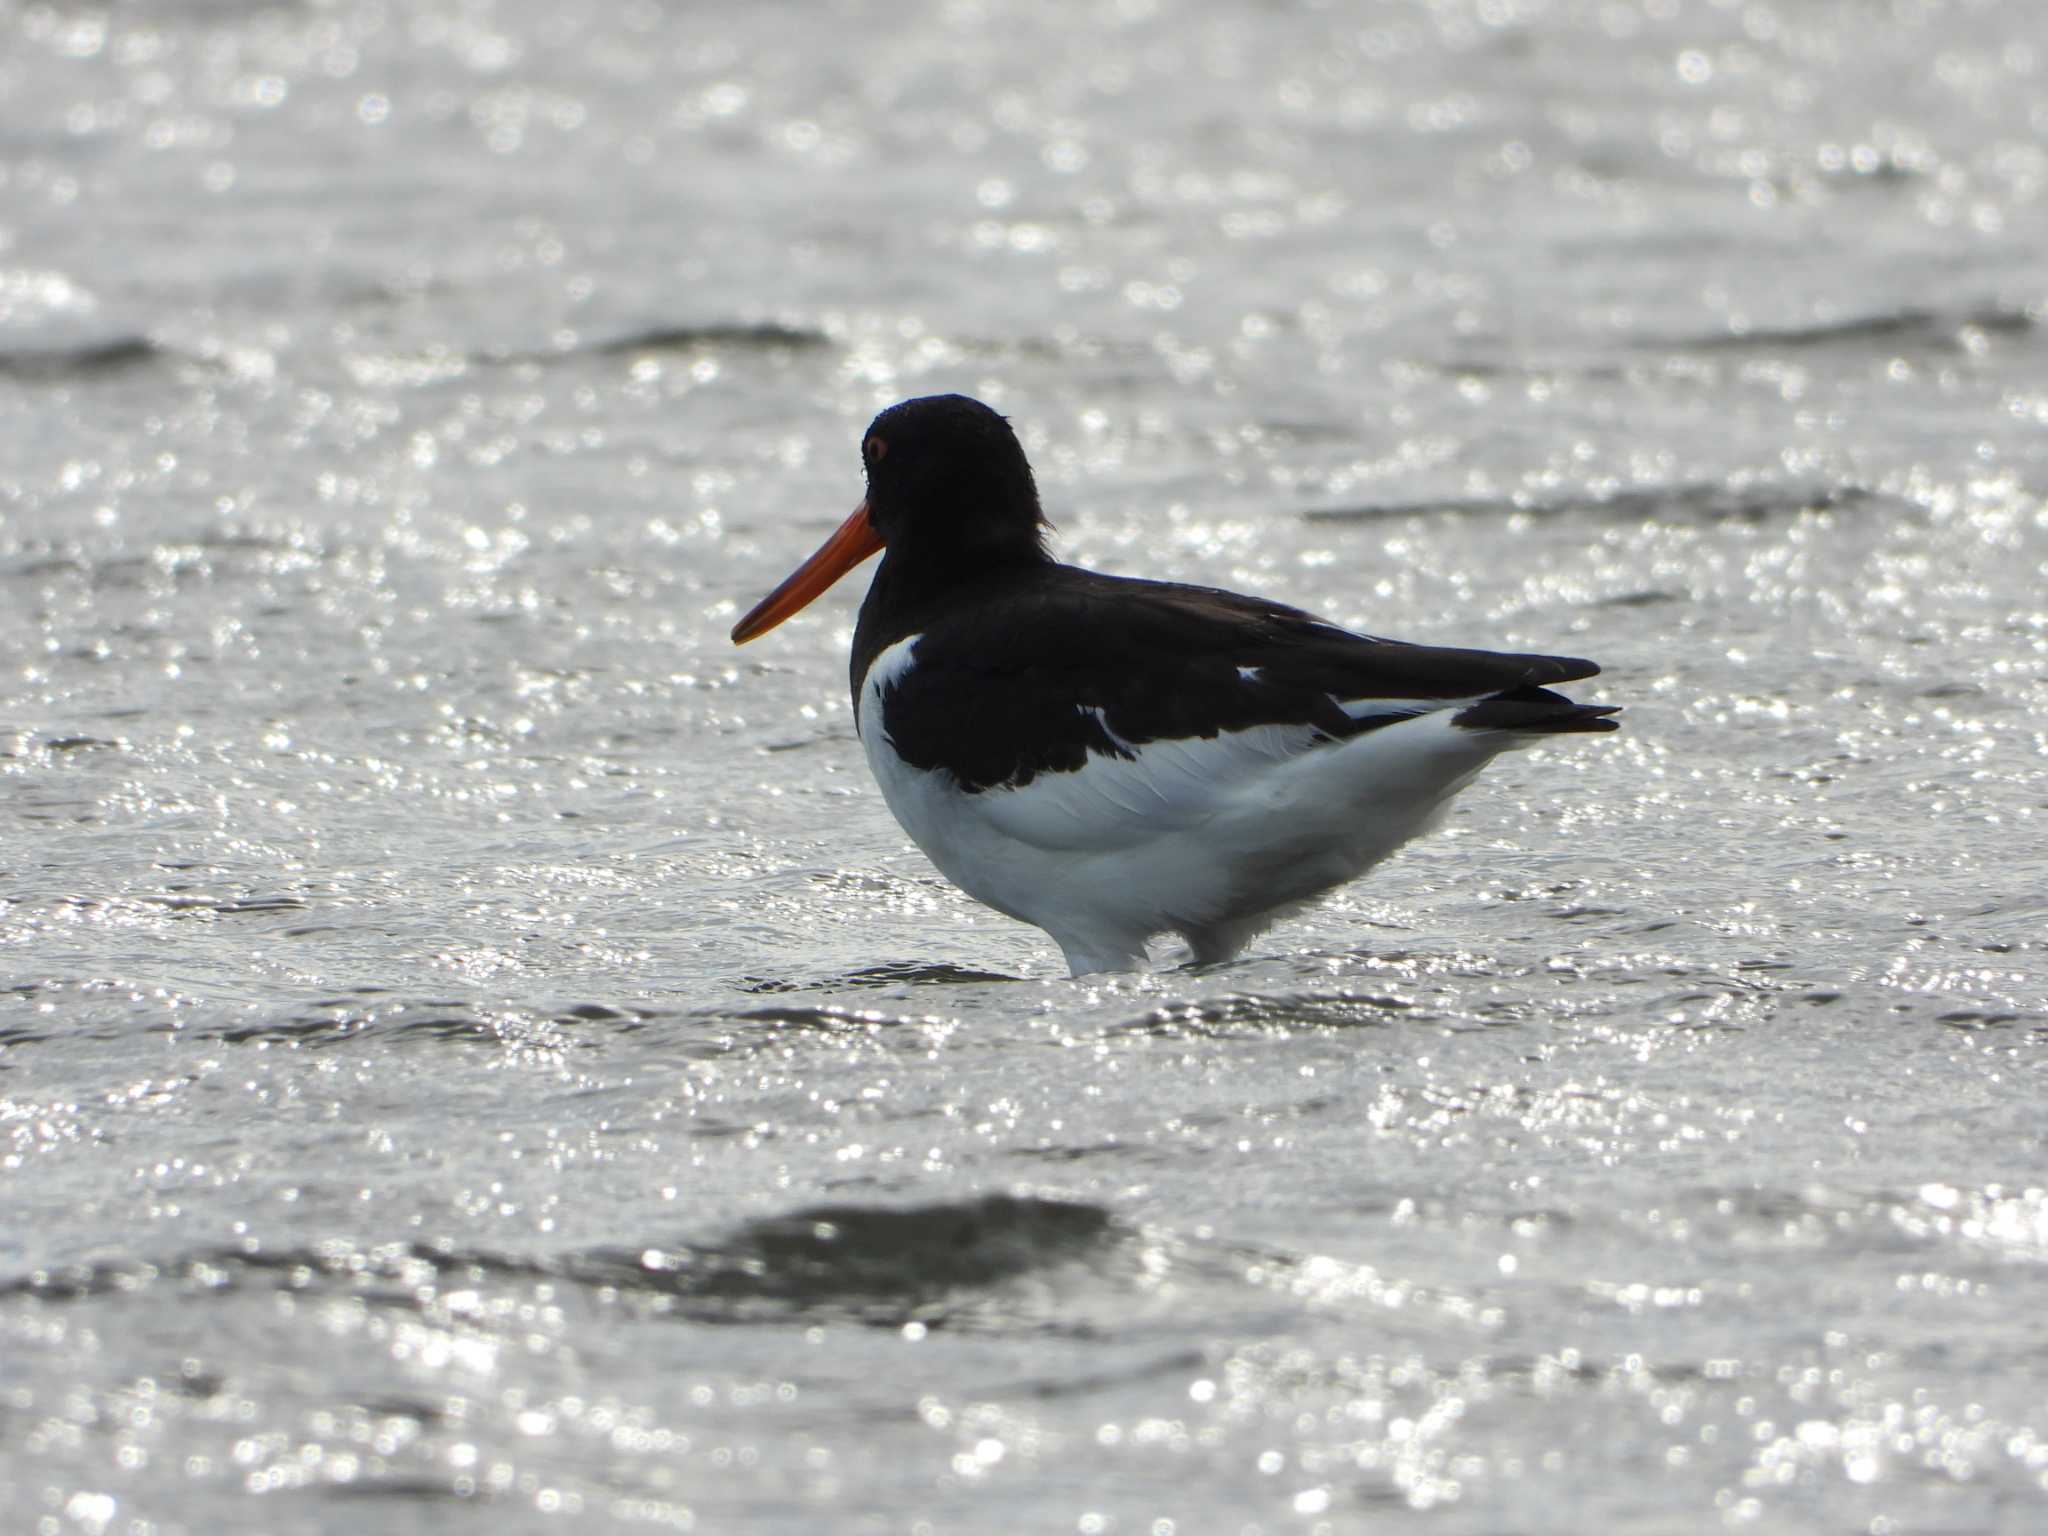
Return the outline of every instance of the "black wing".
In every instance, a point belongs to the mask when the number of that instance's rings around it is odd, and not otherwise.
[[[1000,585],[982,602],[960,593],[921,630],[913,663],[882,696],[885,727],[897,753],[914,767],[949,769],[966,790],[1022,785],[1038,774],[1078,770],[1091,754],[1129,757],[1133,748],[1158,739],[1206,738],[1263,725],[1297,726],[1334,741],[1459,701],[1471,701],[1456,722],[1478,729],[1557,731],[1611,728],[1610,709],[1576,705],[1545,686],[1596,675],[1599,667],[1584,659],[1423,646],[1355,635],[1291,607],[1212,589],[1107,576],[1051,565],[1033,581]]]

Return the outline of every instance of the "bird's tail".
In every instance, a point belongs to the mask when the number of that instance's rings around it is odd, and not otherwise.
[[[1455,725],[1471,730],[1539,734],[1610,731],[1618,728],[1619,722],[1611,718],[1621,707],[1579,704],[1561,694],[1535,685],[1525,685],[1493,695],[1465,708],[1452,718]]]

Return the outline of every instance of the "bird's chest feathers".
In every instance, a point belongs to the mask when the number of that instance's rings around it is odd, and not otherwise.
[[[1014,861],[1014,849],[1000,826],[991,821],[989,800],[1003,798],[1003,790],[988,794],[964,790],[955,774],[942,766],[925,767],[906,760],[889,734],[892,713],[901,728],[901,711],[912,706],[906,698],[890,696],[910,680],[916,666],[915,649],[922,635],[912,635],[883,649],[872,662],[860,688],[858,732],[874,778],[893,816],[939,869],[974,896],[1002,910],[1012,910],[1002,891],[1002,869]]]
[[[936,867],[971,896],[1009,915],[1036,922],[1037,897],[1058,884],[1060,860],[1017,842],[996,811],[1015,796],[1008,790],[975,791],[964,788],[955,773],[942,766],[922,767],[905,759],[889,736],[890,714],[895,713],[900,728],[902,710],[913,706],[908,698],[890,696],[912,678],[918,634],[883,649],[871,664],[859,690],[858,730],[874,779],[894,817]]]
[[[943,839],[947,821],[941,808],[943,801],[958,792],[949,789],[946,774],[912,766],[898,753],[888,733],[889,697],[915,670],[915,648],[921,636],[912,635],[883,648],[872,661],[860,687],[857,706],[857,729],[874,778],[893,814],[917,842],[931,852],[934,839]]]

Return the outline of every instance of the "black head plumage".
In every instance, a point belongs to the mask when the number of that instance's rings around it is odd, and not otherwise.
[[[863,437],[870,517],[889,550],[923,562],[935,560],[976,564],[1011,559],[1044,560],[1046,526],[1029,462],[1007,419],[980,401],[956,394],[909,399],[878,414]]]

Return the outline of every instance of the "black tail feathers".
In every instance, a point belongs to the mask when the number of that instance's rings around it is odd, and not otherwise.
[[[1611,731],[1618,728],[1619,722],[1609,717],[1619,713],[1620,706],[1581,705],[1556,692],[1532,685],[1524,685],[1486,698],[1454,715],[1453,723],[1466,729],[1544,734]]]

